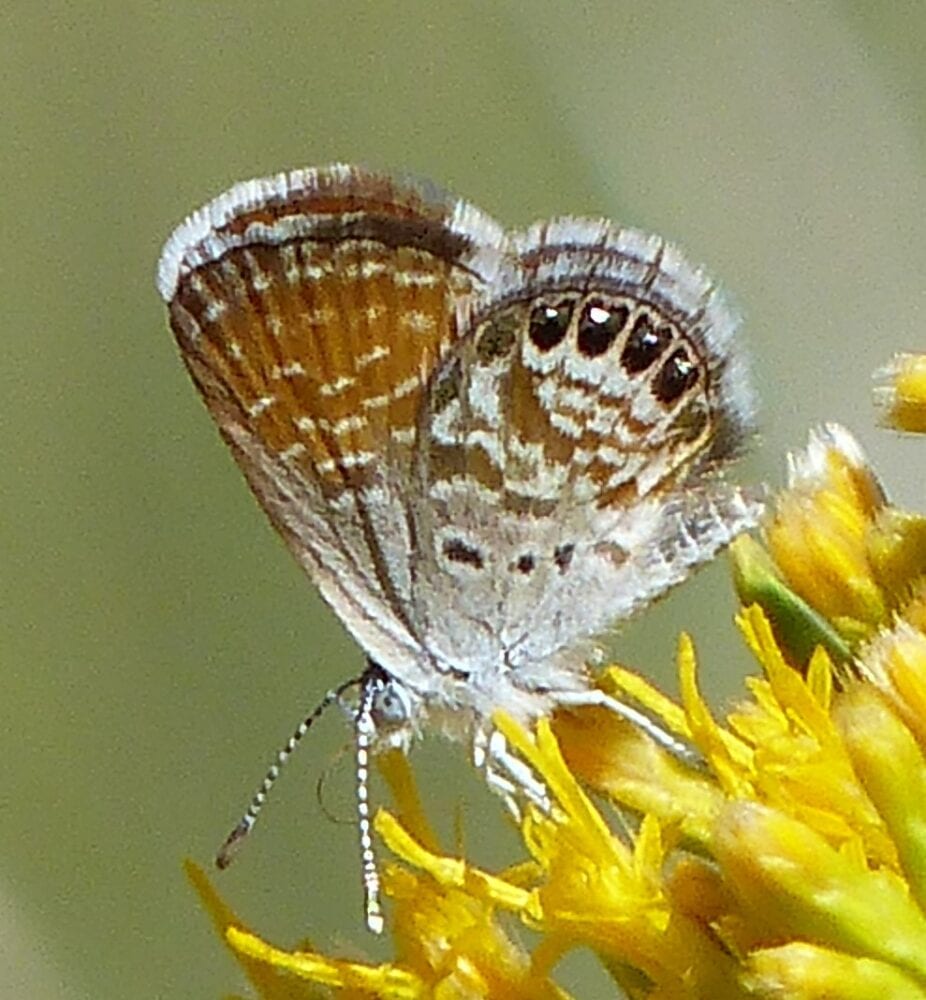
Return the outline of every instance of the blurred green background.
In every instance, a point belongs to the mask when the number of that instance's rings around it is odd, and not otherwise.
[[[762,407],[762,439],[740,476],[780,481],[785,451],[803,444],[809,426],[824,419],[846,422],[872,452],[897,499],[923,501],[924,445],[876,429],[870,404],[870,373],[894,351],[926,346],[926,6],[920,3],[614,2],[223,3],[6,3],[0,11],[3,361],[0,365],[0,670],[0,997],[35,998],[213,997],[244,987],[180,873],[184,855],[206,862],[240,813],[274,749],[329,685],[358,671],[361,659],[272,534],[221,444],[176,357],[152,279],[161,241],[186,213],[239,178],[341,159],[430,176],[514,226],[554,213],[605,214],[674,238],[725,281],[745,315]],[[310,934],[317,944],[357,956],[387,953],[362,930],[354,829],[334,823],[316,803],[315,782],[327,771],[326,812],[349,819],[353,802],[342,720],[333,713],[292,764],[258,830],[219,887],[252,925],[284,944]],[[747,659],[729,624],[734,604],[723,562],[623,631],[614,648],[626,663],[654,672],[671,689],[675,635],[690,627],[702,653],[705,682],[719,704],[737,691]],[[462,809],[465,841],[477,860],[498,864],[518,857],[516,840],[460,750],[435,743],[418,754],[430,803],[452,845],[455,809]],[[590,964],[571,962],[563,977],[585,996],[609,995]]]

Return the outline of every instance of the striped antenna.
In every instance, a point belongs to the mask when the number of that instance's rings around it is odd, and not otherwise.
[[[384,928],[384,920],[380,900],[380,876],[373,842],[369,800],[369,766],[370,750],[376,731],[374,708],[377,698],[384,690],[388,682],[387,677],[381,668],[371,660],[362,681],[362,691],[355,721],[356,745],[356,770],[358,829],[361,854],[365,918],[368,929],[375,934],[381,934]]]
[[[219,849],[215,861],[218,868],[223,870],[229,866],[243,841],[253,828],[271,789],[279,776],[282,769],[314,722],[332,705],[340,702],[345,692],[358,684],[366,684],[367,673],[359,678],[353,678],[335,689],[329,691],[315,708],[299,725],[282,748],[278,752],[251,801],[245,813]],[[360,741],[358,732],[358,755]],[[367,690],[364,686],[364,696]]]

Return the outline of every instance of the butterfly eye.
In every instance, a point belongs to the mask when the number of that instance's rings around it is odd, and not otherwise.
[[[411,706],[407,696],[394,681],[386,683],[376,694],[372,706],[372,714],[378,728],[383,727],[398,727],[408,723],[411,713]]]

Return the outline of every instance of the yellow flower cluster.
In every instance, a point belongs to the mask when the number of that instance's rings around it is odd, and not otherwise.
[[[832,426],[813,436],[808,450],[792,462],[790,482],[765,527],[766,548],[740,541],[735,554],[737,581],[748,602],[737,623],[763,674],[747,680],[749,695],[719,723],[698,691],[694,645],[683,635],[679,648],[680,704],[670,701],[637,675],[615,666],[599,682],[609,695],[639,707],[700,754],[700,764],[685,763],[656,746],[646,735],[602,708],[560,710],[530,734],[501,714],[494,723],[548,789],[550,810],[526,806],[520,827],[527,858],[516,867],[494,874],[441,852],[425,820],[405,758],[391,754],[383,761],[398,812],[378,814],[376,831],[398,860],[383,872],[396,951],[393,963],[372,966],[269,945],[238,921],[195,868],[190,873],[220,932],[262,997],[275,1000],[322,996],[402,998],[566,998],[554,977],[557,961],[572,948],[591,948],[627,997],[660,1000],[708,998],[926,1000],[926,519],[892,508],[858,446],[844,430]],[[518,925],[535,932],[531,949],[519,940]]]
[[[758,602],[767,612],[782,646],[802,666],[818,646],[823,646],[839,664],[848,664],[863,643],[891,624],[898,612],[906,614],[918,591],[923,589],[926,560],[926,517],[898,509],[889,503],[884,490],[857,443],[843,428],[832,425],[812,434],[807,451],[791,459],[788,488],[777,498],[775,510],[765,527],[766,550],[746,535],[732,545],[737,586],[743,603]]]

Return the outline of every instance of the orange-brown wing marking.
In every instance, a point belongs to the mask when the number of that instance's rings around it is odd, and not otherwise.
[[[328,168],[239,186],[189,219],[167,243],[158,277],[183,358],[251,487],[277,529],[344,618],[345,587],[368,610],[358,614],[371,624],[378,614],[370,600],[384,599],[400,620],[407,597],[409,536],[405,507],[422,397],[429,377],[458,334],[456,318],[462,303],[482,289],[504,244],[501,228],[468,204],[440,199],[422,187],[397,184],[352,168]],[[362,627],[351,617],[350,628],[363,639]]]
[[[175,305],[195,320],[201,335],[180,344],[208,404],[218,403],[216,389],[225,397],[220,405],[234,407],[236,422],[247,427],[285,461],[293,461],[312,473],[327,492],[353,487],[379,463],[405,460],[410,446],[423,383],[455,335],[453,299],[469,293],[472,279],[441,259],[411,247],[392,248],[366,239],[331,243],[301,239],[277,247],[258,245],[228,251],[220,261],[198,269],[179,289]]]
[[[321,173],[316,198],[304,190],[287,201],[269,203],[239,213],[211,235],[209,245],[189,257],[212,256],[180,276],[170,305],[172,323],[187,363],[221,427],[229,419],[253,432],[285,461],[305,467],[329,493],[355,487],[384,464],[407,462],[424,382],[456,335],[455,305],[480,282],[465,260],[479,249],[473,236],[451,230],[448,205],[423,201],[416,188],[399,190],[376,175],[353,174],[342,193]]]

